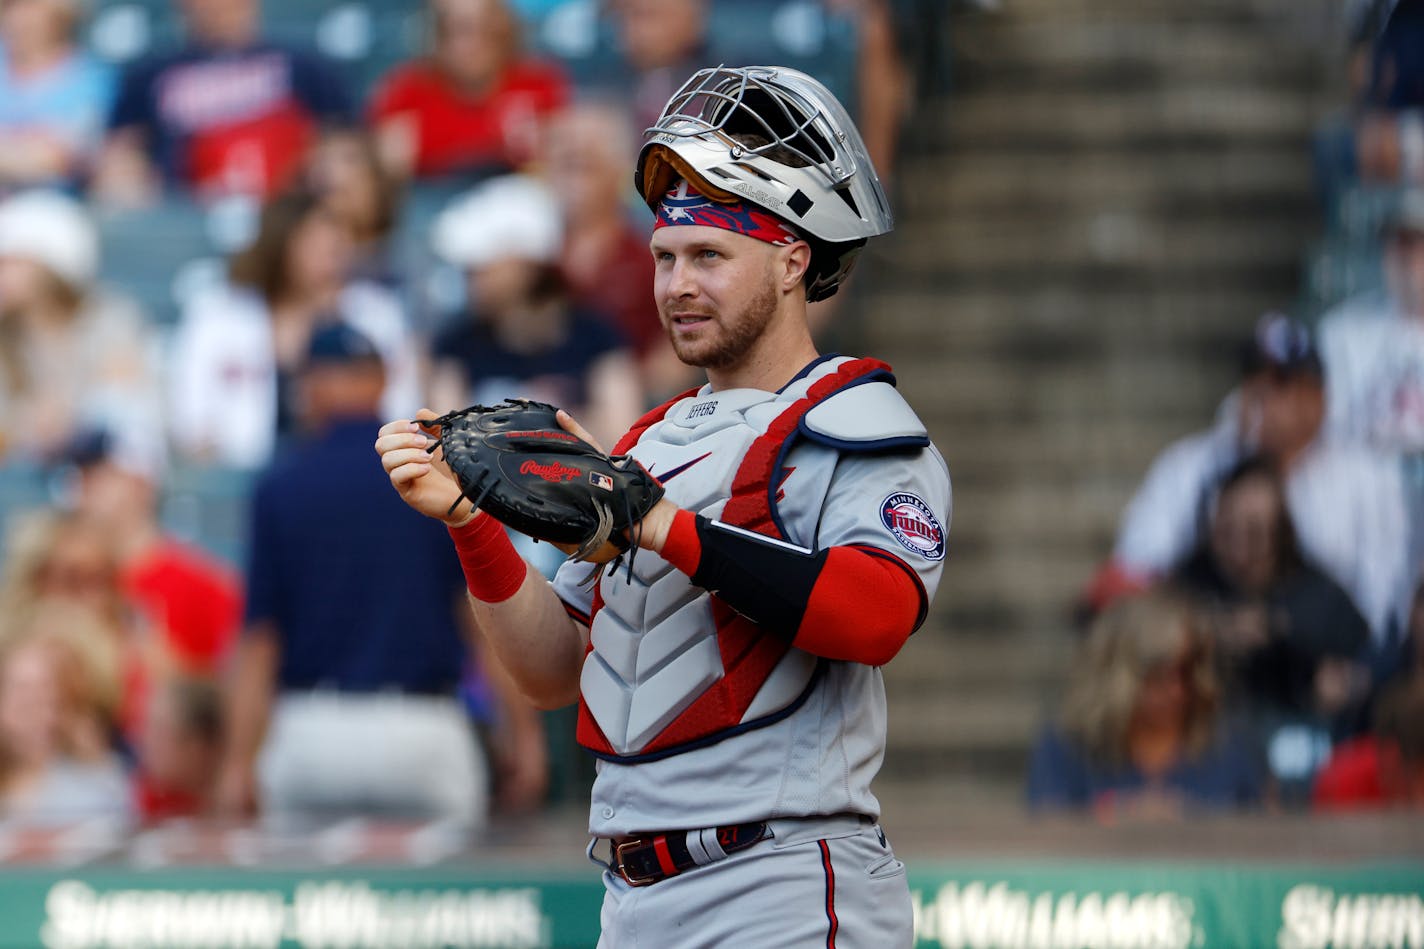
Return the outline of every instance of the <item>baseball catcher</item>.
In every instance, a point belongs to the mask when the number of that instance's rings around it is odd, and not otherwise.
[[[567,414],[531,402],[390,422],[375,444],[394,487],[415,510],[446,521],[465,572],[472,609],[497,658],[530,699],[546,709],[579,702],[577,740],[599,760],[589,816],[589,857],[605,869],[601,949],[674,949],[731,945],[909,949],[914,939],[906,874],[879,825],[880,806],[869,786],[883,758],[887,715],[882,672],[925,617],[944,565],[951,490],[946,465],[883,362],[817,353],[807,323],[806,304],[838,292],[866,241],[891,229],[889,205],[855,126],[829,91],[803,73],[777,67],[703,69],[678,90],[648,133],[632,178],[656,218],[648,247],[656,265],[652,289],[663,328],[681,361],[705,370],[708,382],[647,413],[605,456]],[[568,563],[550,584],[518,557],[501,523],[562,545],[597,567]]]

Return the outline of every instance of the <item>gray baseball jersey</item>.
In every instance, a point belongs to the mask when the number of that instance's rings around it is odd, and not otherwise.
[[[737,631],[727,608],[658,556],[642,550],[632,571],[604,571],[595,590],[580,586],[588,565],[567,563],[553,580],[557,594],[575,611],[591,617],[591,648],[583,670],[580,740],[601,756],[591,802],[590,833],[608,838],[663,829],[706,828],[769,819],[851,814],[877,819],[880,808],[869,786],[883,759],[887,706],[881,669],[853,662],[829,661],[789,647],[758,668],[727,644]],[[866,371],[867,362],[832,356],[815,362],[780,392],[703,389],[673,405],[628,451],[664,482],[668,498],[684,509],[737,523],[758,498],[744,489],[756,455],[779,449],[765,467],[772,475],[763,513],[784,542],[815,550],[843,544],[872,548],[908,564],[930,598],[941,574],[952,503],[947,467],[916,416],[881,371]],[[754,626],[736,648],[755,653]]]

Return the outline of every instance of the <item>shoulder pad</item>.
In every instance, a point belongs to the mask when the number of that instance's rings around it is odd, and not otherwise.
[[[828,397],[810,409],[802,419],[798,428],[806,438],[839,450],[868,451],[909,447],[927,447],[930,443],[926,428],[905,400],[889,382],[874,381],[851,386]]]

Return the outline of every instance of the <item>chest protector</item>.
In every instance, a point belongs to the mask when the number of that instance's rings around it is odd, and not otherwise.
[[[643,551],[630,578],[625,570],[604,571],[594,595],[589,651],[582,671],[578,742],[601,758],[627,763],[654,760],[707,745],[785,719],[805,701],[818,681],[823,663],[815,656],[792,648],[784,637],[766,633],[660,558]],[[900,404],[888,366],[874,359],[817,363],[809,374],[775,395],[756,390],[730,390],[697,397],[695,390],[648,413],[619,443],[615,452],[632,454],[663,482],[669,498],[682,508],[780,540],[789,540],[777,509],[788,451],[804,436],[849,451],[929,444],[922,431],[912,437],[829,439],[808,416],[820,403],[850,388],[878,382]],[[868,437],[877,426],[874,418],[858,420]]]

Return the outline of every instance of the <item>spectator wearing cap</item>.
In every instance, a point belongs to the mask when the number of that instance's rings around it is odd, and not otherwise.
[[[108,123],[108,135],[93,182],[94,195],[109,204],[143,206],[168,187],[207,197],[229,194],[273,195],[292,181],[320,122],[351,120],[352,101],[335,66],[315,54],[299,51],[260,37],[260,0],[175,0],[188,40],[181,50],[148,58],[125,71]]]
[[[442,212],[433,224],[432,241],[437,255],[466,272],[470,307],[450,317],[432,345],[434,369],[430,390],[431,403],[442,411],[474,403],[497,404],[506,397],[524,397],[549,402],[572,411],[602,444],[613,444],[636,420],[644,407],[636,364],[623,339],[601,317],[571,305],[559,265],[563,229],[558,207],[550,191],[531,177],[507,176],[490,180]]]
[[[519,169],[533,157],[542,124],[568,100],[570,90],[560,69],[524,55],[518,19],[503,0],[431,0],[432,48],[424,59],[401,65],[381,82],[370,103],[370,120],[377,131],[382,153],[393,173],[424,178],[507,172]]]
[[[413,515],[390,491],[385,474],[371,456],[386,379],[380,349],[353,327],[335,323],[312,334],[301,376],[301,404],[310,434],[295,443],[262,474],[254,490],[251,515],[247,626],[237,651],[229,692],[227,756],[218,793],[226,811],[243,814],[256,806],[279,820],[373,814],[394,817],[451,819],[473,827],[485,821],[488,775],[473,729],[455,693],[467,655],[461,623],[463,578],[441,525]]]
[[[252,470],[267,464],[279,439],[291,436],[298,425],[294,381],[314,332],[323,326],[345,322],[377,343],[388,368],[383,414],[401,418],[419,405],[418,353],[398,298],[387,288],[369,280],[350,278],[356,252],[350,227],[320,195],[300,190],[275,199],[264,209],[254,243],[230,261],[228,282],[195,296],[184,311],[171,348],[169,418],[174,446],[187,460]]]
[[[1424,189],[1406,192],[1387,221],[1384,232],[1386,288],[1385,295],[1371,294],[1346,301],[1322,319],[1319,332],[1321,354],[1329,376],[1329,424],[1331,437],[1371,444],[1387,452],[1424,452]]]
[[[76,39],[82,15],[82,0],[13,0],[0,6],[0,193],[13,188],[71,183],[85,173],[99,143],[114,93],[115,79],[110,69],[79,48]]]
[[[1244,348],[1242,381],[1212,429],[1178,440],[1159,455],[1124,512],[1111,561],[1099,572],[1089,596],[1108,600],[1113,589],[1138,588],[1167,573],[1190,553],[1205,529],[1204,503],[1212,486],[1243,457],[1259,453],[1281,472],[1288,509],[1303,553],[1345,589],[1371,627],[1373,648],[1383,654],[1393,649],[1408,585],[1408,522],[1402,473],[1395,459],[1323,437],[1326,380],[1307,328],[1279,313],[1262,316]]]
[[[129,301],[96,286],[100,241],[91,219],[78,203],[53,191],[24,191],[0,202],[0,460],[36,460],[49,459],[82,424],[104,421],[150,431],[159,425],[159,389],[152,357],[153,338],[142,313]]]

